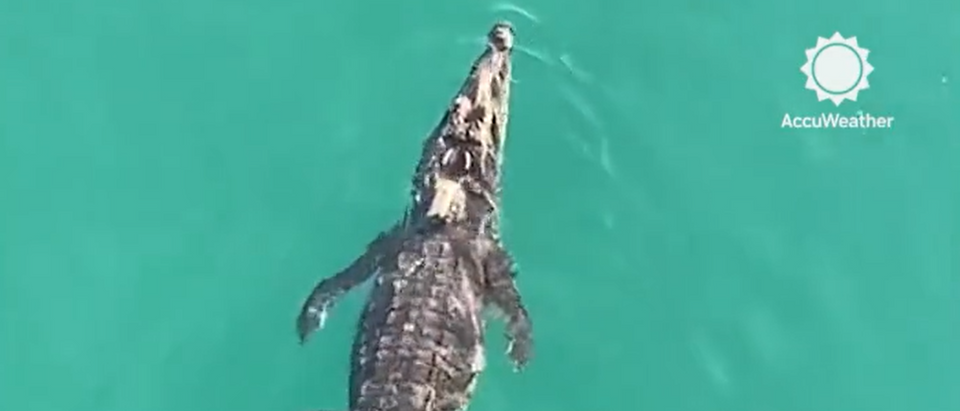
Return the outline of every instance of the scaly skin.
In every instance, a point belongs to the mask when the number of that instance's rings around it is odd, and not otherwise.
[[[483,323],[481,316],[483,285],[482,273],[470,245],[472,235],[456,226],[439,225],[419,233],[411,233],[395,258],[383,268],[360,321],[351,356],[350,389],[350,411],[406,411],[425,410],[452,411],[464,409],[471,397],[477,376],[484,366]]]
[[[483,307],[496,307],[507,319],[508,354],[518,370],[524,367],[532,355],[532,326],[515,284],[514,263],[499,239],[500,180],[508,112],[513,29],[506,23],[497,23],[489,33],[487,50],[478,58],[456,97],[426,141],[412,181],[412,204],[402,220],[368,244],[367,251],[341,272],[320,282],[303,305],[297,324],[301,342],[322,326],[327,312],[339,297],[378,273],[359,325],[353,347],[350,378],[350,411],[457,411],[465,408],[471,397],[476,379],[484,365]]]

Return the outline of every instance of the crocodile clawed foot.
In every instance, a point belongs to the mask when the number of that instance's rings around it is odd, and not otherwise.
[[[533,356],[533,343],[531,334],[526,327],[521,326],[522,330],[513,330],[507,335],[508,341],[507,354],[513,364],[515,372],[519,372],[523,370]]]
[[[305,309],[298,318],[297,325],[298,336],[301,344],[305,343],[310,334],[323,328],[327,319],[329,303],[323,303],[316,306],[310,306]]]

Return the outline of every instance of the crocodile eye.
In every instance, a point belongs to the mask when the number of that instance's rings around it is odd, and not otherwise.
[[[456,150],[453,148],[447,150],[444,154],[440,163],[444,166],[450,165],[450,164],[453,160],[454,155]]]
[[[463,170],[466,171],[470,170],[473,161],[472,157],[473,157],[471,153],[469,151],[465,151],[461,154],[463,154]]]

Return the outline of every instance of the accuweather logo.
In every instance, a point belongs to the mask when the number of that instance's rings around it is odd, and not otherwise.
[[[845,38],[838,32],[829,38],[818,37],[816,45],[812,48],[806,50],[806,61],[799,70],[807,77],[806,88],[815,92],[819,102],[830,100],[838,108],[845,100],[856,101],[861,91],[868,89],[870,85],[867,78],[874,68],[867,60],[870,51],[859,46],[856,36]],[[822,113],[812,116],[799,116],[785,113],[781,123],[781,128],[891,128],[894,120],[893,116],[878,116],[867,113],[859,112],[855,115],[846,115],[839,113]]]

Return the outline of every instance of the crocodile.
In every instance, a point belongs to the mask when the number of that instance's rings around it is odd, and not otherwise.
[[[517,371],[524,369],[533,355],[532,323],[516,285],[516,267],[512,255],[504,248],[499,231],[502,165],[509,105],[514,29],[508,22],[498,22],[488,32],[486,50],[475,60],[469,74],[439,122],[426,139],[412,179],[411,200],[402,218],[368,244],[364,253],[339,272],[318,282],[304,303],[296,323],[301,344],[323,326],[328,312],[341,296],[373,277],[375,281],[359,321],[352,346],[349,382],[349,411],[459,411],[466,408],[472,397],[477,378],[485,366],[483,309],[492,308],[506,320],[507,354]]]

